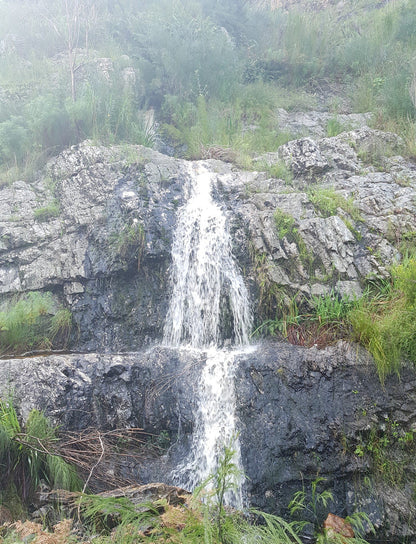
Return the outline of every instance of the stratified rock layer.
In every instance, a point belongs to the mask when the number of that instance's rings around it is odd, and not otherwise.
[[[189,170],[185,161],[168,157],[140,146],[104,148],[85,142],[66,151],[51,162],[36,183],[17,182],[0,190],[1,217],[0,222],[0,295],[3,301],[29,290],[51,290],[60,302],[72,309],[79,332],[72,338],[72,348],[115,351],[137,349],[160,339],[170,294],[168,277],[171,247],[176,221],[176,211],[182,203]],[[399,137],[364,127],[329,138],[313,139],[309,136],[285,144],[275,153],[269,153],[257,159],[258,169],[283,164],[291,175],[290,181],[272,178],[264,172],[244,172],[217,160],[204,161],[207,168],[217,173],[216,197],[228,213],[235,254],[255,301],[264,286],[277,288],[289,298],[299,291],[306,295],[336,292],[342,295],[360,294],[367,277],[387,275],[386,266],[398,257],[400,244],[416,238],[416,165],[398,155],[401,144]],[[315,191],[328,191],[346,204],[328,212],[313,203]],[[292,231],[282,236],[276,225],[276,209],[293,220]],[[253,307],[261,319],[275,315],[273,301],[268,309]],[[43,220],[40,213],[51,208],[56,210]],[[144,239],[133,237],[140,229]]]
[[[358,509],[367,512],[380,534],[403,535],[408,531],[414,535],[411,500],[412,489],[405,486],[398,490],[388,486],[370,470],[367,459],[354,454],[355,445],[373,429],[382,432],[389,417],[401,429],[412,430],[416,424],[416,376],[412,370],[404,369],[401,379],[391,377],[381,386],[369,356],[361,349],[342,342],[325,350],[299,348],[285,343],[265,344],[238,356],[235,386],[236,392],[236,409],[244,469],[247,476],[246,491],[250,504],[285,516],[293,493],[305,487],[319,475],[327,479],[325,486],[335,494],[329,509],[342,517]],[[140,427],[152,434],[169,433],[170,452],[159,458],[150,457],[140,462],[131,458],[113,469],[111,474],[141,483],[156,481],[172,482],[172,471],[187,455],[194,425],[196,394],[198,379],[207,354],[201,352],[156,347],[147,351],[119,355],[101,354],[78,354],[3,360],[0,366],[0,396],[5,397],[11,390],[23,420],[32,408],[39,408],[65,429],[79,430],[91,427],[106,429]],[[414,471],[414,467],[407,466],[406,471]]]

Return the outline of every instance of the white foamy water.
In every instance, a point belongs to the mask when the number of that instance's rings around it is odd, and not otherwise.
[[[171,274],[172,296],[164,331],[164,341],[169,345],[178,346],[187,344],[193,347],[205,347],[218,346],[223,340],[220,329],[220,322],[222,305],[228,302],[233,318],[233,342],[238,345],[244,345],[248,343],[251,324],[247,290],[232,255],[230,235],[227,229],[226,216],[211,195],[212,185],[216,178],[216,174],[211,172],[201,163],[194,163],[190,165],[189,195],[187,201],[179,211],[176,231],[172,249],[172,269]]]
[[[235,417],[235,402],[234,381],[236,357],[244,352],[243,346],[248,346],[251,323],[248,293],[240,272],[232,254],[226,216],[211,194],[217,175],[206,168],[203,163],[194,163],[189,165],[189,181],[187,200],[178,213],[178,221],[173,244],[171,277],[172,295],[164,331],[164,343],[173,346],[186,346],[206,351],[206,361],[198,386],[198,410],[195,416],[195,424],[190,456],[173,474],[175,482],[182,487],[193,490],[217,470],[219,458],[224,450],[224,446],[231,447],[235,452],[233,461],[242,472],[240,448]],[[218,348],[226,339],[221,329],[221,320],[224,307],[228,308],[232,321],[231,341],[236,348],[227,350]],[[243,504],[243,476],[235,482],[236,491],[228,493],[225,499],[227,503],[241,508]]]

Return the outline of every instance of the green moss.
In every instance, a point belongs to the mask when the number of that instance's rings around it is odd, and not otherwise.
[[[354,220],[358,221],[362,220],[361,216],[358,210],[354,205],[353,197],[346,198],[340,194],[336,192],[334,188],[330,187],[318,187],[308,191],[309,200],[322,215],[324,217],[330,217],[338,214],[338,210],[339,208],[350,215]]]
[[[59,217],[60,212],[60,208],[59,203],[55,200],[45,206],[37,209],[34,211],[34,217],[36,221],[41,222],[46,222],[53,218]]]

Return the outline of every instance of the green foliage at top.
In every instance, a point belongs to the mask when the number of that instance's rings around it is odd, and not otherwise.
[[[33,177],[45,160],[65,147],[88,137],[108,144],[124,142],[154,145],[160,135],[179,154],[192,158],[213,156],[212,148],[222,147],[239,164],[248,164],[248,157],[254,153],[273,151],[289,137],[280,131],[275,118],[276,108],[303,109],[313,106],[313,92],[327,84],[343,82],[343,93],[350,94],[355,110],[376,112],[381,127],[393,123],[404,135],[411,134],[415,115],[414,76],[415,12],[412,0],[399,0],[370,8],[360,1],[341,18],[338,6],[329,6],[311,16],[296,9],[253,12],[251,2],[192,0],[151,0],[137,4],[129,0],[70,3],[67,11],[64,2],[5,1],[0,3],[0,32],[4,38],[0,63],[0,77],[4,91],[0,101],[0,145],[1,181],[5,183],[19,175]],[[328,134],[333,136],[343,128],[336,121],[336,108],[328,125]],[[153,109],[156,124],[144,113]]]
[[[39,349],[47,350],[54,348],[62,348],[67,345],[72,327],[72,317],[69,310],[56,307],[51,293],[30,292],[0,306],[0,354],[11,353],[21,353],[28,350]]]

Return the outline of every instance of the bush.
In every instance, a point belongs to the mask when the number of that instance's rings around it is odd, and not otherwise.
[[[399,373],[402,361],[406,359],[416,364],[416,262],[414,258],[406,258],[401,265],[394,266],[392,270],[392,279],[386,290],[373,297],[363,297],[358,307],[351,312],[348,318],[353,328],[354,337],[368,349],[374,358],[379,376],[382,382],[389,373],[394,372]]]
[[[78,477],[74,468],[63,460],[56,452],[56,429],[52,427],[44,415],[37,410],[32,410],[23,429],[20,424],[15,410],[11,401],[0,400],[0,464],[2,468],[0,476],[0,491],[4,493],[12,487],[17,490],[18,495],[22,501],[28,502],[42,479],[46,481],[52,488],[75,490],[81,490],[81,481]]]
[[[30,292],[2,305],[0,312],[0,354],[19,353],[29,350],[39,349],[48,350],[55,347],[62,348],[67,345],[72,327],[72,321],[69,311],[63,309],[56,311],[54,302],[51,293]]]

